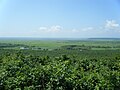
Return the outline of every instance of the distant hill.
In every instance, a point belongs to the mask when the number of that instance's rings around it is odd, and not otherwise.
[[[120,40],[120,38],[88,38],[88,40]]]

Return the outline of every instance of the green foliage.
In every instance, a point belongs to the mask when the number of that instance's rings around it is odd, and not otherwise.
[[[9,41],[6,43],[5,41],[1,41],[0,46],[0,90],[119,90],[120,86],[120,52],[119,47],[120,41],[74,41],[76,40],[70,41],[26,41],[22,40],[24,41]],[[30,49],[19,49],[21,47],[25,47]]]
[[[120,84],[120,58],[118,57],[117,57],[113,59],[87,59],[77,59],[73,57],[70,57],[64,54],[59,57],[40,56],[30,55],[26,55],[21,52],[17,52],[15,53],[7,54],[3,56],[1,56],[0,63],[0,90],[106,90],[119,90]]]

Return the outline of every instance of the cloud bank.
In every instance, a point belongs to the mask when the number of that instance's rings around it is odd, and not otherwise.
[[[14,31],[4,32],[0,32],[0,36],[15,36],[16,34],[16,37],[22,37],[20,36],[30,37],[34,37],[47,38],[51,37],[49,38],[84,38],[99,37],[120,37],[120,25],[117,21],[113,20],[107,20],[101,25],[103,26],[88,26],[81,28],[74,28],[68,29],[60,25],[55,25],[49,26],[45,27],[47,26],[42,26],[38,27],[38,29],[29,30],[29,33],[28,30],[25,30],[25,32],[17,31],[17,30],[13,32]]]
[[[49,33],[53,33],[60,32],[62,29],[62,27],[58,25],[53,25],[55,26],[47,27],[41,27],[40,26],[39,31]]]
[[[106,20],[105,28],[108,29],[114,29],[119,28],[120,24],[119,24],[114,20]]]

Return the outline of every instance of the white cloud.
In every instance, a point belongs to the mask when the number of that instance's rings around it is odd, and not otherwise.
[[[42,32],[44,32],[47,33],[45,32],[51,33],[49,32],[53,33],[60,32],[62,29],[62,27],[58,25],[53,25],[55,26],[47,27],[41,27],[38,29]]]
[[[58,32],[62,30],[62,27],[58,25],[54,26],[53,26],[47,31],[52,32]]]
[[[41,27],[38,29],[43,30],[47,30],[47,27]]]
[[[105,27],[107,29],[115,29],[119,28],[120,24],[119,24],[114,20],[106,20]]]
[[[85,27],[87,28],[83,28],[82,31],[90,31],[95,29],[92,27]]]
[[[120,35],[120,24],[118,23],[114,20],[106,20],[104,25],[104,22],[103,25],[94,27],[95,26],[91,26],[82,28],[79,28],[75,29],[77,28],[69,29],[70,30],[63,28],[63,27],[59,25],[55,25],[48,27],[40,27],[39,30],[37,30],[34,34],[34,35],[44,37],[104,37],[115,36],[113,37]]]
[[[76,33],[80,32],[78,31],[80,30],[74,29],[72,30],[71,31],[71,32]]]

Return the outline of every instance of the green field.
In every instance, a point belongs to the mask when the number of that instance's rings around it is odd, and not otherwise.
[[[120,86],[120,40],[15,40],[11,39],[7,40],[1,39],[0,42],[0,90],[119,90]]]
[[[25,45],[33,47],[38,47],[50,49],[60,48],[61,46],[70,45],[83,45],[87,47],[87,46],[98,46],[99,49],[99,46],[103,48],[102,49],[105,47],[108,47],[112,49],[119,49],[120,47],[120,40],[0,40],[0,43],[9,44],[15,45],[16,44]],[[94,48],[97,49],[96,47]]]

